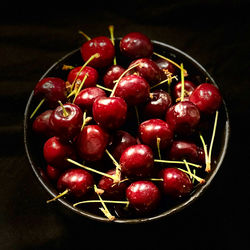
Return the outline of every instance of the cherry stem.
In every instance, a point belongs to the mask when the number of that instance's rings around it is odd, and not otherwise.
[[[92,117],[86,117],[87,113],[87,111],[84,111],[83,116],[83,122],[81,127],[81,131],[82,131],[86,124],[90,122],[92,119]]]
[[[79,93],[82,88],[82,87],[86,80],[88,76],[88,74],[85,74],[83,79],[79,87],[76,92],[73,100],[72,102],[73,104],[75,100]]]
[[[66,159],[66,160],[71,163],[77,166],[85,169],[86,170],[96,173],[100,175],[105,176],[114,180],[115,181],[117,181],[116,177],[112,175],[107,174],[103,172],[97,170],[86,166],[75,161],[69,158]]]
[[[63,116],[66,117],[69,115],[61,101],[59,100],[58,102],[62,108],[63,112]]]
[[[118,85],[123,76],[132,69],[140,65],[140,63],[139,63],[137,64],[136,64],[128,68],[128,69],[124,71],[118,79],[111,93],[110,97],[112,97],[113,96]]]
[[[185,165],[190,176],[191,178],[192,176],[191,177],[192,173],[188,164],[186,160],[184,159],[183,161]]]
[[[205,180],[192,173],[187,171],[180,168],[177,168],[183,172],[188,174],[194,178],[200,183],[205,183]]]
[[[62,70],[70,70],[75,68],[75,67],[70,65],[66,65],[64,64],[62,68]]]
[[[181,63],[181,101],[185,100],[184,99],[185,88],[184,87],[184,74],[183,63]]]
[[[178,80],[177,74],[176,76],[172,76],[166,79],[151,87],[151,89],[158,87],[158,86],[164,84],[162,83],[168,82],[168,86],[169,86],[168,92],[170,92],[170,85],[173,79]]]
[[[181,69],[181,66],[175,62],[170,59],[163,56],[155,52],[153,52],[153,54],[159,57],[168,61],[173,64],[180,69]],[[187,76],[187,70],[183,69],[184,71],[185,76]]]
[[[156,140],[157,146],[157,148],[159,159],[162,160],[161,154],[160,145],[161,140],[158,136]]]
[[[207,146],[202,135],[200,133],[200,138],[202,142],[205,155],[205,162],[206,166],[205,170],[206,172],[210,172],[211,168],[211,163],[209,159],[207,150]]]
[[[80,30],[77,32],[82,35],[87,39],[85,40],[89,40],[88,41],[92,39],[87,35],[87,34]]]
[[[114,181],[115,183],[120,182],[121,178],[121,168],[119,164],[108,150],[106,149],[105,151],[111,159],[114,164],[116,167],[116,172]]]
[[[58,195],[51,199],[46,201],[48,203],[49,203],[56,200],[61,197],[67,194],[67,193],[71,190],[67,189],[66,190]]]
[[[112,92],[112,89],[107,88],[100,85],[96,84],[96,88],[97,87],[106,91]]]
[[[43,98],[37,106],[33,112],[30,116],[30,118],[31,120],[41,106],[44,102],[45,100],[45,98]]]
[[[111,43],[112,41],[113,46],[115,46],[114,37],[114,26],[113,25],[109,25],[108,29],[109,29],[110,34],[111,38]],[[116,65],[117,64],[116,60],[116,56],[114,56],[113,64]]]
[[[170,163],[171,165],[171,163],[176,164],[185,164],[185,162],[183,161],[178,161],[166,160],[154,159],[154,162],[166,163]],[[197,168],[201,168],[203,166],[200,166],[200,165],[188,162],[187,163],[191,166],[193,166]]]
[[[77,205],[91,203],[101,203],[101,201],[100,200],[87,200],[79,202],[73,204],[73,207],[76,207]],[[123,204],[128,205],[129,203],[129,201],[124,201],[108,200],[102,200],[102,202],[107,203],[116,204]]]

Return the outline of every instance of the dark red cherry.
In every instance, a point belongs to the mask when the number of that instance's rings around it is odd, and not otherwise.
[[[149,99],[150,87],[147,81],[143,78],[137,75],[131,75],[123,77],[122,78],[119,82],[114,93],[114,95],[122,98],[126,101],[128,105],[136,105],[144,103]]]
[[[78,137],[77,140],[76,144],[78,153],[80,157],[84,160],[91,161],[97,161],[101,159],[102,158],[109,140],[109,136],[100,126],[96,125],[88,125],[83,128]]]
[[[164,59],[160,58],[159,58],[155,60],[155,62],[158,66],[160,69],[162,73],[161,74],[162,80],[168,79],[167,78],[171,75],[173,75],[176,71],[176,69],[174,65],[168,61]]]
[[[120,42],[120,50],[122,54],[130,58],[135,59],[145,57],[149,57],[152,55],[153,51],[153,45],[149,38],[143,34],[139,32],[131,32],[124,36]]]
[[[173,140],[173,132],[169,125],[164,121],[160,119],[150,119],[140,124],[139,129],[139,136],[142,143],[148,145],[153,149],[157,149],[157,138],[161,139],[160,140],[160,144],[159,142],[160,149],[165,149],[170,146]]]
[[[142,77],[150,84],[155,84],[160,82],[161,80],[161,75],[162,73],[160,69],[156,63],[152,60],[148,58],[141,58],[136,60],[135,60],[130,64],[128,68],[129,68],[137,64],[139,64],[139,65],[128,72],[128,74],[135,74],[135,73]]]
[[[39,81],[36,85],[34,89],[34,96],[41,99],[45,98],[46,101],[51,108],[57,107],[59,99],[63,104],[67,99],[67,96],[66,85],[65,81],[60,78],[56,77],[46,77]]]
[[[141,144],[136,144],[138,145],[133,145],[124,150],[120,158],[120,162],[121,170],[122,174],[127,177],[149,177],[152,172],[154,164],[153,154],[152,150],[149,146]]]
[[[76,198],[80,198],[87,194],[92,188],[94,184],[94,180],[92,175],[90,173],[83,169],[76,169],[72,168],[74,169],[69,169],[64,172],[59,178],[57,184],[57,188],[59,192],[62,192],[68,189],[69,193],[68,194]]]
[[[156,209],[159,203],[161,196],[159,188],[152,182],[150,181],[141,180],[139,181],[134,182],[127,188],[126,193],[126,195],[129,202],[130,206],[138,212],[141,213],[146,213],[151,212],[155,209]]]
[[[115,80],[119,80],[118,79],[122,74],[125,70],[122,66],[118,65],[112,65],[105,73],[103,77],[103,81],[104,85],[108,88],[113,89],[114,85],[115,85]]]
[[[160,182],[161,187],[164,194],[175,199],[184,197],[189,194],[192,190],[193,189],[193,185],[190,179],[187,174],[180,170],[176,168],[165,168],[160,171],[159,177],[163,179],[163,182]]]
[[[127,111],[127,105],[125,101],[120,97],[100,97],[95,100],[93,104],[93,110],[92,108],[93,116],[94,120],[96,121],[98,125],[106,129],[113,130],[120,128],[124,123],[126,119]]]
[[[70,143],[62,142],[59,138],[54,136],[54,137],[49,138],[45,143],[43,149],[43,155],[46,162],[54,167],[61,169],[63,169],[69,166],[69,164],[66,159],[69,158],[74,160],[76,159],[76,155],[74,147]]]
[[[54,167],[50,165],[47,165],[46,169],[46,173],[49,179],[53,181],[57,181],[62,172],[62,170],[58,168]]]
[[[198,147],[195,143],[187,141],[182,140],[178,140],[173,142],[169,151],[169,155],[168,156],[170,160],[182,160],[184,159],[190,162],[197,163],[204,163],[204,152],[202,148]]]
[[[215,86],[209,83],[202,83],[196,88],[190,96],[190,101],[194,103],[199,109],[202,113],[209,114],[211,114],[217,110],[220,106],[222,102],[222,97],[218,88]]]
[[[97,68],[102,68],[111,65],[113,61],[113,59],[115,55],[115,50],[113,44],[109,38],[104,36],[99,36],[101,37],[96,37],[86,42],[82,45],[80,50],[81,52],[82,57],[85,62],[92,56],[98,52],[100,56],[97,58],[95,58],[89,62],[89,66],[91,66]]]
[[[74,82],[82,82],[86,74],[88,75],[84,83],[82,88],[85,88],[92,87],[96,86],[98,79],[98,71],[94,68],[89,66],[85,66],[81,71],[82,66],[80,66],[73,68],[69,73],[67,79],[68,82],[72,84]]]
[[[113,157],[118,161],[119,161],[122,154],[124,150],[130,146],[137,144],[137,140],[129,133],[125,131],[121,130],[117,130],[112,136],[112,139],[110,143],[109,150]]]
[[[84,113],[84,111],[88,111],[88,113],[92,114],[92,110],[93,104],[96,98],[101,97],[106,97],[106,95],[105,91],[97,87],[88,87],[90,88],[86,88],[80,91],[75,100],[74,103],[79,106],[82,110]]]
[[[67,103],[62,106],[61,105],[56,108],[51,115],[49,122],[51,127],[54,132],[54,134],[63,140],[70,140],[77,136],[80,131],[83,121],[83,114],[80,108],[76,105],[72,103]],[[66,114],[64,113],[63,106],[66,111]]]
[[[182,101],[174,105],[169,108],[166,114],[166,121],[176,133],[183,135],[189,135],[193,133],[199,123],[200,119],[200,114],[199,110],[196,105],[191,102],[187,101]]]
[[[98,188],[102,189],[104,192],[102,195],[102,197],[106,199],[119,200],[123,199],[125,196],[126,189],[128,186],[128,182],[121,179],[121,182],[117,183],[114,183],[114,180],[106,176],[102,176],[98,184]],[[116,169],[112,169],[107,172],[108,175],[115,176],[116,174]]]
[[[165,115],[167,110],[172,104],[172,99],[170,95],[165,91],[160,89],[161,90],[156,90],[150,93],[150,97],[149,101],[145,104],[143,112],[144,117],[149,118],[160,118],[165,119]]]
[[[55,134],[54,133],[51,128],[49,121],[51,115],[53,111],[54,110],[47,110],[45,111],[36,117],[32,125],[32,130],[36,133],[40,135],[42,135],[47,137],[51,137]]]
[[[184,96],[190,96],[196,87],[196,86],[193,82],[186,80],[184,80],[184,88],[185,92]],[[172,94],[175,99],[177,99],[181,97],[182,86],[182,82],[178,82],[175,86],[173,90]]]

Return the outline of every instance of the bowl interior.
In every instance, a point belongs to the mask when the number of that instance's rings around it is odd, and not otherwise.
[[[229,123],[228,114],[225,102],[224,102],[219,111],[219,116],[218,125],[214,142],[213,155],[212,171],[205,175],[206,183],[202,185],[198,185],[191,194],[190,196],[180,201],[166,206],[164,205],[158,210],[156,212],[145,217],[130,217],[118,218],[113,222],[122,223],[136,223],[149,221],[161,218],[174,213],[184,208],[192,203],[196,198],[200,196],[209,185],[220,167],[226,152],[229,136]],[[25,147],[28,159],[35,174],[42,185],[48,192],[52,196],[56,196],[58,193],[53,183],[49,180],[48,180],[44,171],[46,164],[43,158],[42,151],[44,141],[32,133],[32,124],[33,120],[30,120],[29,117],[39,102],[33,97],[33,90],[26,105],[24,117],[24,139]],[[154,51],[178,63],[183,63],[184,67],[190,72],[189,80],[196,82],[198,84],[207,81],[217,86],[215,82],[206,70],[196,61],[188,55],[172,46],[158,41],[152,41],[154,46]],[[76,49],[65,56],[53,64],[45,73],[41,78],[41,79],[48,76],[60,77],[66,80],[68,71],[62,70],[63,64],[77,66],[84,64],[79,49]],[[100,221],[108,221],[102,214],[94,213],[91,210],[80,207],[73,207],[71,201],[63,198],[58,201],[71,210],[81,215]],[[119,53],[119,39],[116,40],[117,62],[122,65],[127,66],[130,62]],[[211,130],[209,133],[204,135],[204,137],[210,140]],[[40,111],[41,112],[47,108],[43,106]]]

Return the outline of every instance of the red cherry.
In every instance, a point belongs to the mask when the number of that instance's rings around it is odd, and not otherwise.
[[[54,137],[49,138],[45,143],[43,149],[43,155],[46,162],[54,167],[61,169],[63,169],[69,166],[69,164],[66,159],[68,158],[75,159],[76,159],[76,154],[74,148],[71,143],[62,142],[59,138],[54,136]]]
[[[119,78],[125,70],[122,66],[116,65],[112,65],[105,73],[103,77],[103,81],[104,85],[108,88],[113,89],[113,88],[115,84],[115,82],[114,81],[119,79]]]
[[[164,121],[160,119],[150,119],[140,124],[139,129],[139,136],[142,143],[148,145],[153,149],[157,149],[157,138],[161,139],[160,140],[160,149],[165,149],[170,146],[173,140],[173,132],[169,125]]]
[[[196,87],[196,86],[193,82],[186,80],[184,80],[184,84],[185,94],[186,92],[187,96],[190,96]],[[175,86],[172,93],[175,99],[177,99],[181,97],[182,83],[183,82],[178,82]]]
[[[68,189],[71,196],[78,198],[82,197],[88,193],[93,186],[94,185],[94,181],[93,177],[90,173],[83,169],[70,169],[66,171],[59,177],[57,184],[57,188],[59,192],[60,192],[64,191]]]
[[[99,97],[106,97],[106,95],[105,91],[97,87],[88,87],[90,88],[86,88],[80,91],[75,100],[74,103],[79,106],[82,110],[83,111],[87,111],[91,114],[94,101]]]
[[[149,57],[152,55],[153,51],[153,45],[149,38],[143,34],[139,32],[131,32],[124,36],[120,42],[120,49],[122,54],[133,59],[135,59],[145,57]]]
[[[120,158],[121,173],[125,175],[123,176],[132,177],[149,177],[152,172],[154,164],[153,154],[152,150],[149,146],[141,144],[136,144],[138,145],[133,145],[124,150]]]
[[[149,101],[145,104],[143,112],[143,115],[147,118],[159,118],[164,119],[167,110],[172,104],[172,99],[170,95],[165,91],[160,89],[161,90],[156,90],[151,93],[150,92],[150,97]]]
[[[168,78],[170,74],[174,74],[176,70],[174,65],[168,61],[162,58],[157,58],[155,61],[156,65],[157,64],[160,69],[162,73],[161,74],[162,80],[164,80]]]
[[[97,53],[99,53],[100,56],[97,58],[95,58],[89,62],[89,65],[96,68],[102,68],[111,65],[113,61],[113,59],[115,55],[115,50],[113,44],[110,39],[104,36],[99,36],[101,37],[96,37],[86,42],[82,45],[80,50],[81,52],[82,57],[85,62],[93,55]]]
[[[34,89],[34,96],[41,99],[45,98],[46,101],[51,108],[57,107],[59,99],[63,104],[67,99],[67,96],[66,85],[65,81],[60,78],[56,77],[46,77],[39,81],[36,85]]]
[[[45,111],[36,117],[32,125],[32,130],[36,133],[40,135],[42,135],[48,137],[52,137],[54,134],[54,132],[53,132],[49,122],[50,117],[53,111],[54,110],[47,110]]]
[[[125,101],[120,97],[100,97],[95,100],[93,104],[93,115],[94,119],[97,123],[97,124],[106,129],[114,130],[119,128],[122,126],[126,119],[127,111],[127,105]]]
[[[187,174],[176,168],[165,168],[160,171],[159,177],[163,179],[163,182],[161,182],[161,187],[164,194],[173,198],[180,198],[184,197],[189,194],[192,190],[193,189],[193,185],[190,179]]]
[[[61,174],[62,170],[58,168],[56,168],[50,165],[47,165],[46,169],[46,173],[49,179],[53,181],[57,181],[59,177]]]
[[[199,123],[200,119],[200,113],[198,108],[192,102],[186,101],[182,101],[174,105],[169,108],[166,114],[166,121],[176,133],[183,135],[189,135],[193,133]]]
[[[77,80],[81,82],[84,78],[87,73],[88,76],[85,81],[82,88],[85,88],[92,87],[96,86],[98,79],[98,71],[94,68],[89,66],[85,66],[81,72],[80,71],[82,67],[83,66],[79,66],[74,68],[69,72],[67,79],[68,82],[72,83],[77,81]]]
[[[150,87],[147,81],[143,78],[137,75],[130,75],[128,76],[122,77],[122,78],[119,82],[114,93],[115,96],[121,97],[126,101],[128,105],[137,105],[143,103],[144,103],[149,99]]]
[[[83,159],[89,161],[97,161],[101,159],[102,158],[108,143],[109,136],[100,126],[96,125],[88,125],[83,128],[78,137],[77,140],[76,144],[79,156]]]
[[[209,114],[211,114],[217,110],[220,106],[222,102],[222,98],[218,88],[215,86],[211,84],[207,83],[202,83],[196,88],[190,96],[189,100],[195,104],[199,109],[202,113]]]
[[[137,181],[132,183],[127,189],[126,191],[126,195],[130,205],[138,212],[141,213],[147,213],[152,211],[157,208],[157,206],[159,203],[161,197],[159,188],[152,182],[150,181],[140,180],[142,181]]]
[[[76,136],[77,136],[80,131],[82,125],[83,119],[83,114],[80,108],[76,105],[71,103],[67,103],[62,106],[58,106],[52,113],[49,121],[50,125],[56,136],[63,140],[68,140],[72,139]],[[67,113],[68,114],[64,114],[63,106]]]

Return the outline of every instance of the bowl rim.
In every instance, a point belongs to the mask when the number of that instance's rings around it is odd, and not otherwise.
[[[111,221],[104,217],[97,215],[91,213],[72,206],[67,200],[60,198],[58,200],[61,204],[68,208],[72,211],[79,215],[87,217],[93,220],[101,222],[133,224],[154,221],[172,215],[190,205],[199,197],[201,196],[210,185],[221,166],[226,154],[229,142],[230,132],[230,126],[229,115],[227,107],[223,97],[222,105],[224,106],[226,119],[225,124],[225,129],[224,144],[223,142],[221,153],[216,164],[216,168],[213,169],[203,185],[201,185],[200,189],[193,194],[185,201],[178,204],[159,214],[150,217],[136,218],[127,219],[117,218],[115,220]],[[46,191],[53,197],[54,197],[58,194],[50,188],[45,182],[43,178],[33,162],[32,157],[29,151],[28,144],[28,138],[27,134],[29,117],[28,115],[31,102],[34,95],[34,90],[32,90],[26,105],[24,113],[24,141],[25,151],[29,162],[35,175]],[[202,65],[189,55],[181,50],[175,47],[164,42],[157,41],[155,40],[151,40],[153,44],[155,44],[171,50],[180,55],[184,57],[190,61],[195,65],[206,75],[207,75],[214,85],[218,87],[215,81]],[[70,52],[65,55],[50,66],[42,76],[40,80],[44,78],[52,69],[67,58],[76,53],[81,49],[77,48]],[[114,40],[121,40],[121,38],[117,38]]]

